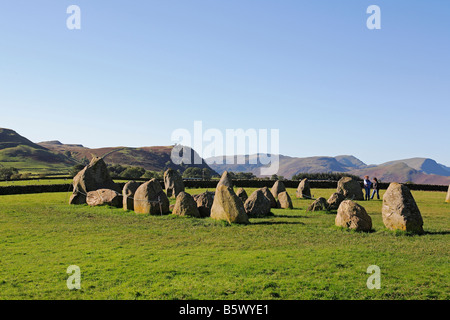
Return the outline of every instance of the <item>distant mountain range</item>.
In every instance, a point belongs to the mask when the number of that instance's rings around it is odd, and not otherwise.
[[[310,157],[302,158],[279,155],[279,166],[278,175],[286,178],[290,178],[294,175],[301,173],[343,172],[363,177],[368,174],[371,177],[376,177],[380,180],[386,182],[396,181],[401,183],[410,182],[421,184],[450,185],[450,168],[431,159],[427,158],[416,158],[392,161],[378,165],[367,165],[363,162],[355,157],[350,155],[342,155],[334,157]],[[216,157],[204,159],[216,172],[221,173],[226,170],[240,172],[251,172],[260,177],[260,168],[265,166],[259,161],[260,155],[245,156],[245,164],[226,164],[229,163],[236,163],[237,156],[223,157]],[[258,164],[249,164],[251,160]],[[222,164],[216,164],[221,161]]]
[[[160,171],[169,166],[182,172],[188,167],[176,165],[169,159],[174,146],[156,146],[136,148],[122,147],[110,147],[91,149],[79,144],[64,144],[56,140],[37,143],[31,141],[12,130],[0,128],[0,166],[15,167],[23,171],[52,173],[59,172],[68,172],[69,168],[78,163],[84,158],[89,160],[94,156],[105,156],[106,163],[142,167],[147,170]],[[429,158],[415,158],[391,161],[378,165],[368,165],[351,155],[342,155],[334,157],[309,157],[303,158],[280,155],[278,175],[289,179],[294,175],[300,173],[311,173],[342,172],[360,176],[369,175],[371,178],[375,176],[385,183],[394,181],[402,183],[409,182],[424,184],[450,185],[450,168]],[[226,170],[236,172],[251,172],[260,177],[261,162],[259,155],[245,155],[245,164],[237,164],[236,157],[216,157],[203,160],[202,164],[196,165],[188,165],[203,168],[209,168],[220,174]],[[250,165],[250,160],[257,163]],[[190,150],[192,154],[196,154],[194,150]],[[221,159],[223,164],[217,164]],[[235,164],[226,164],[227,161]]]

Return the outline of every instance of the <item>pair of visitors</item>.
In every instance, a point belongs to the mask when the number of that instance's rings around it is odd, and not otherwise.
[[[375,194],[377,194],[377,198],[380,199],[379,192],[379,183],[377,178],[375,176],[372,183],[371,180],[370,182],[369,176],[366,175],[364,178],[365,199],[365,200],[369,200],[374,198]],[[370,193],[372,187],[373,187],[373,192],[371,196]]]

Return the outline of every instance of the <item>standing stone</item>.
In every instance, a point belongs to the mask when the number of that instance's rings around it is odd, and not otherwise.
[[[224,185],[228,187],[233,188],[233,184],[231,176],[227,171],[224,171],[216,187],[217,190],[217,187]]]
[[[119,208],[122,207],[122,195],[119,193],[113,190],[107,189],[99,189],[97,190],[88,192],[87,194],[86,201],[89,206],[98,206],[107,205]]]
[[[155,215],[166,214],[170,212],[169,207],[169,200],[166,195],[163,191],[160,182],[155,179],[151,179],[151,180],[139,186],[134,196],[134,209],[136,213],[139,213]]]
[[[195,201],[191,195],[183,191],[181,192],[180,192],[176,198],[176,202],[172,213],[175,215],[186,216],[190,216],[199,218],[200,216],[199,210],[198,210],[196,201]]]
[[[360,205],[350,200],[345,200],[340,204],[335,220],[335,225],[338,226],[347,228],[352,229],[356,231],[370,231],[372,228],[372,222],[371,218],[367,213],[365,209]]]
[[[292,201],[287,191],[284,191],[278,194],[277,204],[277,208],[286,209],[293,209],[293,206]]]
[[[395,182],[390,184],[383,197],[382,216],[384,224],[388,229],[395,230],[400,230],[417,233],[423,233],[423,220],[419,209],[409,189],[404,185]]]
[[[74,177],[73,182],[73,193],[70,198],[69,204],[86,204],[86,196],[88,192],[93,191],[100,189],[108,189],[116,191],[121,192],[120,188],[112,179],[107,168],[106,164],[103,159],[99,157],[96,157],[91,160],[90,164],[83,169]]]
[[[248,217],[245,211],[244,206],[241,200],[237,196],[234,192],[233,189],[224,185],[222,185],[217,187],[212,208],[211,209],[211,218],[218,220],[223,220],[229,223],[249,223]]]
[[[341,203],[341,202],[345,200],[345,198],[342,193],[334,192],[327,201],[328,206],[328,210],[337,210],[339,207]]]
[[[343,194],[346,199],[357,200],[364,200],[364,197],[361,185],[357,180],[355,180],[350,177],[343,177],[338,181],[337,192]]]
[[[450,184],[449,186],[446,198],[446,202],[449,203],[450,203]]]
[[[238,190],[237,188],[236,194],[242,201],[244,204],[245,202],[248,198],[248,196],[246,192],[243,188],[239,188]]]
[[[271,192],[274,198],[276,199],[278,198],[278,194],[282,192],[285,192],[286,190],[284,185],[282,181],[277,180],[274,184],[272,188],[271,187]]]
[[[248,199],[244,202],[244,208],[246,212],[249,217],[262,217],[270,215],[271,205],[270,201],[264,194],[260,189],[258,189],[252,193]]]
[[[320,197],[314,201],[308,208],[307,210],[308,212],[321,211],[327,211],[328,209],[328,204],[326,199],[322,197]]]
[[[124,186],[123,191],[122,189],[123,203],[123,209],[126,210],[134,210],[134,195],[136,191],[140,185],[140,183],[133,181],[128,181]]]
[[[264,195],[268,198],[271,204],[271,208],[277,208],[277,202],[275,198],[273,196],[268,187],[264,187],[258,190],[261,190]]]
[[[311,193],[309,180],[306,178],[302,180],[301,181],[298,186],[296,194],[297,198],[302,198],[311,199]]]
[[[201,217],[210,217],[212,205],[213,205],[214,198],[214,194],[215,193],[206,191],[205,193],[194,195],[193,197],[197,204],[197,207]]]
[[[176,198],[179,193],[185,190],[184,182],[183,181],[182,177],[177,170],[171,169],[169,169],[164,172],[164,183],[166,191],[168,197],[171,197]]]

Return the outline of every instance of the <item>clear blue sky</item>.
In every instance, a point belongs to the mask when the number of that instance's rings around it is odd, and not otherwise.
[[[450,0],[416,1],[349,0],[345,1],[249,0],[67,1],[9,1],[0,3],[0,127],[10,128],[36,142],[57,139],[64,143],[80,143],[89,147],[171,145],[171,132],[178,128],[192,129],[194,120],[202,120],[205,128],[232,129],[280,129],[280,154],[303,156],[352,154],[367,163],[380,163],[391,160],[414,157],[429,157],[450,166],[449,130],[450,72]],[[371,3],[381,7],[382,30],[366,29],[367,8]],[[81,9],[81,30],[68,30],[66,7],[76,3]]]

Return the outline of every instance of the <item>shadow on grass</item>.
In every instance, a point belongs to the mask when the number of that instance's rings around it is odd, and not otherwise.
[[[279,215],[277,214],[272,217],[281,218],[310,218],[310,216],[296,215]]]
[[[301,222],[297,222],[279,221],[259,221],[255,222],[251,222],[251,225],[303,225],[305,224]]]
[[[334,225],[336,226],[331,226],[334,228],[343,232],[353,233],[358,234],[368,234],[375,233],[376,231],[376,230],[372,228],[371,230],[356,230]]]
[[[450,234],[450,231],[435,231],[437,232],[431,231],[424,231],[424,233],[420,234],[417,235],[445,235]]]

